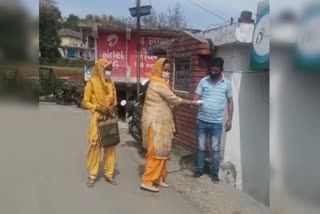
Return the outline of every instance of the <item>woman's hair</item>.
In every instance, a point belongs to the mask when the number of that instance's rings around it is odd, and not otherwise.
[[[167,59],[163,62],[163,66],[162,67],[166,64],[170,64],[172,67],[172,62]]]

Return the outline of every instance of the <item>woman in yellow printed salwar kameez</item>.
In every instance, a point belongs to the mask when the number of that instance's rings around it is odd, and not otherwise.
[[[101,147],[100,142],[98,126],[98,122],[108,119],[112,113],[115,109],[117,102],[116,91],[114,83],[111,79],[112,67],[112,62],[105,59],[99,59],[93,68],[92,75],[90,79],[85,86],[85,90],[83,102],[84,107],[91,111],[91,118],[90,122],[88,138],[89,148],[87,155],[87,168],[89,176],[87,184],[88,187],[93,187],[98,173],[99,168]],[[115,185],[117,184],[114,178],[114,174],[116,162],[116,150],[114,145],[109,147],[103,148],[104,152],[104,174],[106,181],[110,182],[111,184]]]
[[[166,58],[159,58],[156,62],[151,71],[151,80],[148,87],[144,103],[142,118],[142,134],[144,147],[147,148],[147,157],[145,169],[142,179],[142,183],[140,187],[145,190],[154,192],[158,192],[159,190],[155,185],[162,187],[169,187],[169,185],[165,183],[167,160],[169,159],[175,127],[173,118],[172,107],[180,104],[195,105],[199,105],[197,101],[188,101],[176,96],[170,89],[169,84],[169,80],[171,68],[171,64]]]

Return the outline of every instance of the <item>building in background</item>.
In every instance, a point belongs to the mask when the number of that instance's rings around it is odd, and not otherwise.
[[[95,55],[94,44],[89,38],[91,37],[87,37],[84,39],[82,32],[80,32],[64,28],[64,29],[59,30],[58,34],[60,39],[60,47],[58,48],[60,53],[63,58],[78,58],[86,60],[94,60]]]
[[[106,26],[95,24],[80,23],[81,31],[87,35],[91,35],[94,37],[95,59],[104,58],[111,60],[113,63],[113,70],[112,79],[115,81],[119,96],[118,99],[126,99],[136,94],[137,72],[137,39],[138,33],[136,29],[123,28],[111,26]],[[178,31],[170,30],[163,31],[157,30],[147,30],[143,29],[141,32],[141,37],[140,72],[141,81],[148,78],[153,65],[158,57],[154,56],[148,54],[148,51],[152,45],[175,38],[179,33]],[[86,77],[88,77],[88,73],[85,73]],[[88,71],[87,67],[84,72]]]

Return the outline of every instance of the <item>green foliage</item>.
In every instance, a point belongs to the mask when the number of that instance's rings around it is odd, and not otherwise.
[[[79,25],[81,19],[76,15],[72,14],[70,14],[68,18],[62,23],[63,28],[72,29],[70,30],[78,31],[80,30]]]
[[[187,22],[180,4],[177,3],[174,7],[170,8],[170,6],[165,12],[157,13],[153,12],[152,14],[147,16],[141,17],[141,25],[146,29],[173,29],[178,30],[187,28]],[[100,17],[95,15],[87,15],[82,21],[89,22],[93,22],[108,26],[121,27],[125,27],[127,26],[132,28],[136,28],[136,18],[130,17],[115,17],[111,15],[104,15]]]
[[[80,59],[74,59],[60,58],[58,59],[54,62],[48,62],[46,59],[40,58],[40,64],[42,65],[46,65],[60,67],[75,67],[82,68],[86,65],[90,65],[94,64],[94,61],[90,61],[79,58]]]
[[[58,36],[58,31],[60,28],[61,13],[58,7],[57,8],[54,4],[52,5],[44,4],[40,4],[39,25],[39,42],[40,48],[41,58],[45,59],[48,62],[52,62],[56,61],[59,56],[58,47],[60,43],[60,40]]]

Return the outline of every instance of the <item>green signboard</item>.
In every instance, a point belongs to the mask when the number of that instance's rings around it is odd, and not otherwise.
[[[257,15],[257,19],[253,35],[252,47],[250,61],[250,69],[253,70],[262,70],[266,71],[269,70],[270,48],[270,10],[269,1],[263,1],[258,4]]]

